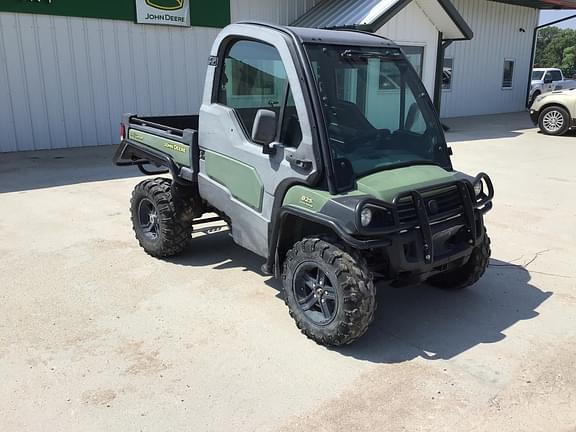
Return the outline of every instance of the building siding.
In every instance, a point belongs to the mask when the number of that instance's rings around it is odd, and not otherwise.
[[[231,0],[231,12],[232,22],[242,21],[242,20],[270,22],[285,25],[289,25],[319,2],[319,0]]]
[[[219,29],[202,27],[182,28],[163,26],[139,25],[126,21],[12,13],[0,13],[0,152],[35,150],[111,144],[118,142],[119,122],[123,112],[162,114],[197,112],[201,102],[208,55]],[[231,0],[232,21],[251,19],[288,24],[315,4],[315,0],[280,1]]]
[[[446,57],[454,58],[454,67],[452,83],[452,90],[442,90],[441,117],[452,117],[522,111],[525,107],[526,90],[531,67],[531,50],[533,29],[537,25],[539,13],[536,9],[503,4],[482,0],[453,0],[455,5],[474,32],[474,38],[470,41],[456,41],[446,51]],[[513,59],[515,63],[512,89],[502,89],[504,59]],[[526,31],[521,33],[520,27]]]
[[[140,25],[125,21],[0,12],[0,152],[46,149],[110,144],[118,142],[118,123],[123,112],[161,114],[197,112],[200,104],[206,68],[206,58],[219,29],[199,27],[186,28]],[[530,68],[531,35],[538,18],[538,10],[479,0],[453,0],[456,6],[476,33],[472,41],[454,43],[447,51],[447,55],[454,58],[453,90],[442,92],[442,116],[447,117],[517,111],[522,110]],[[428,41],[435,40],[433,25],[423,25],[422,12],[415,4],[411,4],[378,32],[401,43],[427,41],[424,65],[424,81],[431,94],[436,45]],[[288,24],[311,8],[319,0],[231,0],[231,21],[258,20]],[[501,90],[504,58],[515,59],[514,81],[512,90]]]

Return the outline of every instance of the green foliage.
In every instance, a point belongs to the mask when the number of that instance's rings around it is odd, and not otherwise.
[[[565,77],[570,78],[576,74],[576,30],[572,29],[561,29],[557,27],[547,27],[540,30],[538,34],[538,40],[535,58],[535,67],[552,67],[562,69]]]

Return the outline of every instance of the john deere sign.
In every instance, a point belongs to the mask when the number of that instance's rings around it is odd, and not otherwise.
[[[122,20],[133,22],[142,22],[156,24],[185,25],[222,28],[230,23],[230,0],[186,0],[182,1],[170,0],[53,0],[32,1],[28,0],[0,0],[0,12],[42,14],[60,16]],[[169,16],[169,20],[163,19],[150,21],[146,19],[148,12],[152,15]],[[170,20],[172,16],[184,19],[184,23]],[[138,20],[136,20],[136,13],[138,9]]]
[[[137,22],[145,24],[156,24],[180,26],[190,26],[190,11],[189,0],[136,0]]]

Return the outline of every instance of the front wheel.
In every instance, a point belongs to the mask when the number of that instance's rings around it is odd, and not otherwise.
[[[428,279],[427,283],[435,287],[447,290],[458,290],[466,288],[476,283],[484,274],[488,266],[491,253],[490,240],[486,232],[482,241],[479,245],[475,247],[468,261],[462,266],[452,270],[432,276]]]
[[[570,127],[570,116],[567,110],[559,106],[551,106],[544,109],[539,116],[539,126],[542,131],[543,132],[548,135],[562,135],[567,132]]]
[[[363,258],[345,250],[342,246],[319,238],[307,238],[295,244],[287,254],[282,274],[285,300],[292,317],[304,335],[322,345],[337,346],[351,343],[363,335],[374,318],[376,307],[375,288],[370,274]]]

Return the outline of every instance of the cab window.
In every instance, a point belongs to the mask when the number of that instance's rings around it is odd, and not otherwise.
[[[279,138],[290,141],[289,145],[298,145],[298,134],[293,133],[300,126],[293,99],[289,90],[287,75],[279,53],[273,46],[260,42],[245,40],[238,40],[228,47],[224,59],[224,65],[220,78],[218,97],[218,103],[231,107],[237,112],[240,121],[247,135],[250,136],[258,109],[266,109],[276,112],[278,123]],[[283,111],[282,106],[286,101],[286,106]]]
[[[288,89],[285,107],[283,115],[280,139],[281,143],[288,147],[298,147],[302,139],[302,132],[291,88],[288,85]]]
[[[547,72],[547,78],[552,80],[553,82],[560,81],[562,80],[562,76],[559,70],[552,70]]]

